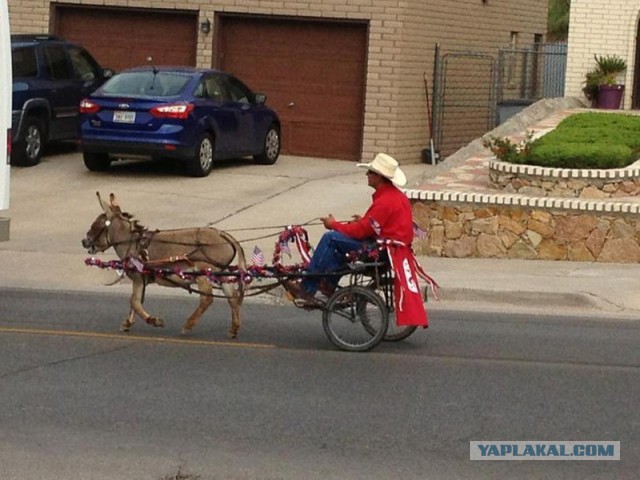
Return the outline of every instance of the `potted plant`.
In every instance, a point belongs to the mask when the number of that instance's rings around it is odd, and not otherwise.
[[[584,92],[586,97],[591,100],[593,105],[599,108],[608,109],[619,109],[621,104],[622,97],[624,90],[624,86],[620,81],[620,75],[625,72],[627,67],[625,60],[616,55],[598,56],[594,55],[597,66],[586,74]]]

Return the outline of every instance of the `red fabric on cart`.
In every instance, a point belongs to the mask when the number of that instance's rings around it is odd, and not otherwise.
[[[411,247],[401,244],[397,242],[390,241],[386,243],[392,268],[394,272],[394,303],[396,318],[396,324],[399,326],[418,326],[426,328],[429,326],[427,314],[420,291],[418,276],[422,270],[417,263]]]

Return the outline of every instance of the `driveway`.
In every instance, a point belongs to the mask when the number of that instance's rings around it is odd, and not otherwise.
[[[353,213],[363,213],[369,205],[372,191],[367,185],[363,170],[356,168],[353,162],[323,159],[283,156],[272,166],[255,165],[250,159],[222,162],[216,165],[210,176],[203,178],[186,177],[178,164],[170,163],[135,162],[115,164],[109,172],[101,173],[90,172],[85,168],[80,154],[68,148],[59,147],[54,153],[46,156],[40,165],[30,168],[11,168],[11,203],[8,215],[11,219],[10,242],[0,242],[0,258],[4,271],[14,274],[0,276],[0,286],[35,287],[62,289],[102,289],[105,282],[113,278],[113,273],[86,267],[83,262],[87,255],[80,243],[91,223],[101,211],[96,195],[98,190],[105,199],[112,192],[116,194],[123,210],[133,214],[143,224],[152,229],[162,229],[212,225],[229,231],[241,241],[248,256],[256,244],[264,253],[265,259],[270,262],[277,234],[288,224],[313,223],[308,228],[311,242],[315,244],[324,230],[315,219],[330,213],[347,220]],[[422,176],[429,165],[417,164],[403,167],[409,178]],[[114,258],[109,252],[104,258]]]

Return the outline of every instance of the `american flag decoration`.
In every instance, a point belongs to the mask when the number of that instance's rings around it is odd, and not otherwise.
[[[283,241],[285,242],[280,242],[280,249],[281,253],[285,253],[290,257],[291,257],[291,253],[290,248],[288,244],[288,241]]]
[[[265,261],[263,253],[257,245],[256,245],[253,250],[251,259],[253,264],[254,265],[260,267],[264,266],[265,265]]]
[[[421,239],[426,239],[428,235],[426,231],[424,230],[414,221],[413,224],[413,230],[414,238]]]

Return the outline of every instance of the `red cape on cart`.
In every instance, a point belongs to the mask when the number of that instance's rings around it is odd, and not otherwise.
[[[418,277],[422,272],[422,268],[417,264],[412,249],[408,246],[391,243],[386,245],[394,272],[394,296],[396,319],[397,326],[415,326],[428,327],[428,318],[427,313],[424,307],[423,298],[420,292]]]

